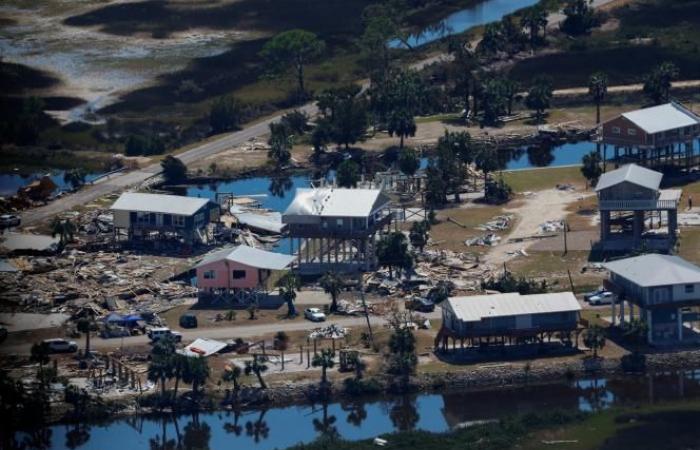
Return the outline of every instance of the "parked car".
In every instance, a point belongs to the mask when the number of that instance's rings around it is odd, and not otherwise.
[[[15,215],[9,214],[0,215],[0,227],[4,228],[15,227],[19,226],[21,222],[20,217]]]
[[[73,353],[78,351],[78,345],[73,341],[69,341],[65,339],[59,338],[55,338],[51,339],[46,339],[42,342],[48,349],[50,353]]]
[[[171,330],[166,327],[161,327],[157,328],[152,328],[146,333],[153,343],[154,342],[169,335],[171,337],[177,342],[181,342],[182,338],[182,334],[176,331]]]
[[[588,299],[590,305],[601,305],[612,304],[614,297],[614,293],[607,291],[605,291],[593,296]]]
[[[589,292],[585,294],[584,295],[584,299],[585,301],[589,301],[591,297],[597,296],[602,294],[607,291],[605,289],[601,287],[594,291]]]
[[[326,320],[326,315],[318,308],[309,308],[305,309],[304,314],[305,318],[313,322],[321,322]]]
[[[193,314],[182,314],[179,319],[179,323],[180,327],[185,328],[197,328],[198,324],[197,317]]]
[[[431,301],[425,298],[420,297],[416,297],[406,302],[406,307],[411,310],[415,311],[424,312],[433,312],[435,309],[435,304]]]

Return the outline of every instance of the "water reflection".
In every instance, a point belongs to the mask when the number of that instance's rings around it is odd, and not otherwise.
[[[90,439],[90,425],[77,423],[75,425],[69,426],[70,430],[66,432],[66,447],[70,449],[75,449],[87,443]]]
[[[292,189],[293,185],[292,178],[288,175],[282,175],[282,176],[271,178],[268,190],[272,195],[280,198],[284,198],[287,192],[288,192]]]
[[[403,395],[396,399],[390,409],[389,416],[395,428],[400,431],[410,431],[415,429],[420,419],[420,415],[416,406],[416,396]]]
[[[349,402],[341,404],[342,410],[348,413],[346,420],[346,422],[356,427],[360,427],[362,423],[367,417],[367,411],[363,401],[354,400]]]
[[[267,413],[267,409],[262,409],[259,413],[257,420],[253,421],[248,421],[245,425],[246,435],[253,438],[255,443],[259,443],[260,441],[268,438],[270,431],[270,429],[267,423],[264,419],[265,414]]]
[[[553,150],[553,146],[547,144],[543,144],[539,146],[532,146],[527,148],[527,155],[529,163],[534,167],[546,167],[551,165],[554,160]]]
[[[167,434],[167,423],[169,420],[169,416],[165,416],[158,420],[161,424],[161,432],[153,437],[149,439],[149,450],[176,450],[179,445],[180,441],[180,437],[178,433],[177,440],[173,438],[168,439]],[[174,417],[173,420],[177,420]]]
[[[324,402],[322,405],[322,414],[321,418],[314,418],[312,422],[314,429],[318,434],[318,441],[323,442],[330,442],[340,439],[340,434],[336,426],[335,426],[337,418],[333,415],[329,415],[328,410],[328,403]]]
[[[198,414],[193,414],[192,419],[184,428],[184,432],[182,440],[185,450],[209,450],[209,442],[211,438],[211,429],[207,422],[200,422]]]

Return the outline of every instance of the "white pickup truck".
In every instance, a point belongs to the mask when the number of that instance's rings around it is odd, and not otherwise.
[[[182,334],[176,331],[174,331],[166,327],[160,327],[156,328],[152,328],[148,330],[147,334],[151,341],[154,342],[164,337],[169,336],[173,338],[175,342],[180,342],[182,339]]]

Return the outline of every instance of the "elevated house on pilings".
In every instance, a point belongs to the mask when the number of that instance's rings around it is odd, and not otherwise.
[[[289,268],[295,257],[290,255],[275,253],[242,245],[221,249],[206,256],[195,266],[197,281],[199,303],[210,305],[222,304],[243,306],[253,303],[260,304],[271,298],[269,291],[274,288],[273,283],[273,273],[283,271]]]
[[[700,321],[698,310],[700,306],[700,267],[693,264],[677,256],[653,254],[639,256],[608,262],[603,265],[610,273],[609,279],[604,282],[605,287],[617,295],[612,305],[612,325],[624,325],[636,316],[647,324],[647,340],[649,344],[663,345],[683,343],[700,343],[700,334],[696,331]],[[626,318],[625,302],[627,305],[628,317]],[[635,306],[640,309],[635,315]]]
[[[110,208],[114,215],[114,232],[115,240],[119,241],[124,239],[133,244],[142,244],[150,241],[156,244],[166,240],[191,246],[198,243],[207,243],[211,237],[209,233],[209,224],[218,222],[220,215],[219,205],[208,199],[173,195],[128,192],[122,194]]]
[[[608,145],[613,147],[613,160],[617,165],[633,163],[652,168],[673,166],[688,168],[700,164],[700,144],[696,147],[695,143],[700,139],[700,116],[678,103],[673,102],[661,105],[628,112],[603,123],[601,129],[601,142],[603,146],[605,158],[611,157],[607,152]]]
[[[677,211],[682,191],[675,189],[659,189],[664,174],[634,164],[630,164],[602,175],[596,187],[600,217],[600,241],[597,245],[601,251],[629,251],[637,249],[646,249],[667,252],[671,250],[676,242],[677,226]],[[658,229],[653,229],[655,219],[657,219]],[[665,231],[661,226],[665,220],[667,227]]]
[[[384,227],[390,227],[392,218],[390,199],[378,189],[354,189],[326,187],[297,189],[295,198],[282,216],[283,223],[287,224],[292,246],[292,254],[296,253],[297,271],[303,275],[316,275],[331,271],[346,273],[374,270],[377,265],[375,253],[377,232]]]
[[[544,343],[545,339],[558,338],[567,345],[577,341],[578,336],[573,337],[578,331],[579,313],[581,308],[574,294],[570,292],[523,295],[512,293],[459,297],[450,297],[442,307],[443,324],[435,339],[435,349],[449,350],[448,343],[451,338],[454,349],[457,341],[463,349],[465,344],[469,347],[478,347],[485,344],[497,345],[501,346],[535,342]]]

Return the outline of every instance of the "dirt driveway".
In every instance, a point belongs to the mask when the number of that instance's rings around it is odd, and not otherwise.
[[[514,239],[524,238],[539,234],[540,230],[539,225],[547,221],[563,220],[567,214],[566,209],[570,204],[593,194],[580,191],[570,191],[554,189],[549,189],[533,193],[525,197],[523,202],[519,202],[518,206],[511,209],[507,209],[503,212],[517,215],[519,219],[510,234],[503,241],[504,243],[493,248],[484,258],[486,262],[495,266],[500,265],[512,258],[514,253],[522,249],[526,249],[535,241],[513,242]]]

